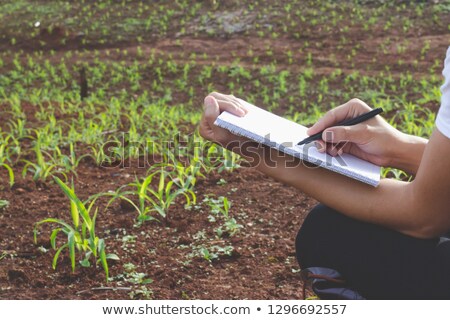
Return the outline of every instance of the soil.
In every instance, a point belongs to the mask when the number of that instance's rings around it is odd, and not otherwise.
[[[214,239],[214,224],[208,221],[208,210],[185,210],[181,201],[171,208],[169,221],[147,223],[140,227],[134,227],[136,214],[118,202],[99,213],[98,223],[103,229],[99,236],[105,238],[109,251],[134,264],[154,282],[149,287],[153,292],[152,299],[282,299],[302,299],[301,282],[296,272],[299,268],[295,256],[294,239],[303,219],[316,202],[294,189],[283,185],[268,178],[251,168],[240,168],[233,172],[211,175],[197,183],[197,196],[209,194],[228,197],[231,202],[235,218],[244,227],[236,236]],[[52,254],[40,252],[39,247],[50,249],[47,230],[39,235],[37,246],[33,242],[33,228],[35,222],[48,217],[69,218],[70,214],[68,203],[64,195],[54,183],[46,183],[37,185],[29,179],[17,182],[12,190],[0,191],[0,197],[9,201],[11,205],[0,214],[0,227],[3,235],[0,241],[0,247],[6,256],[2,257],[0,268],[0,299],[128,299],[133,285],[118,286],[114,281],[105,285],[102,268],[78,268],[72,274],[68,258],[61,259],[55,272],[51,266]],[[134,176],[144,173],[145,169],[132,168],[120,169],[95,167],[84,163],[78,170],[77,193],[81,199],[86,199],[89,195],[110,190],[134,180]],[[223,256],[211,263],[200,257],[188,257],[193,252],[190,246],[196,242],[195,236],[201,231],[214,240],[204,242],[211,245],[231,244],[235,249],[231,257]],[[110,262],[110,272],[113,277],[124,273],[123,262]],[[138,234],[135,242],[127,244],[123,240],[125,235]],[[106,286],[117,289],[100,289]]]

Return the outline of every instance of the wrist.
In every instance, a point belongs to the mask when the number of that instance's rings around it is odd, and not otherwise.
[[[428,140],[423,138],[399,132],[398,142],[395,146],[393,151],[392,160],[390,166],[400,169],[414,175],[416,174],[420,164],[424,150]]]

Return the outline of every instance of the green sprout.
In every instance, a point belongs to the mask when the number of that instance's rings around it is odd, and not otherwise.
[[[96,264],[101,263],[106,276],[106,281],[109,281],[109,276],[108,259],[119,260],[118,256],[114,254],[107,254],[105,241],[97,236],[95,232],[98,209],[92,214],[92,208],[95,202],[93,200],[88,207],[76,196],[74,189],[69,187],[57,177],[53,178],[70,201],[70,212],[72,220],[69,223],[61,219],[53,218],[43,219],[35,224],[34,233],[34,242],[37,243],[37,234],[40,226],[47,223],[54,224],[58,226],[52,230],[50,237],[50,242],[53,249],[56,250],[52,264],[53,269],[56,269],[59,257],[64,249],[68,249],[70,258],[72,271],[74,272],[76,267],[76,258],[77,252],[84,254],[84,256],[80,263],[84,268],[90,266],[90,262],[93,258]],[[67,237],[66,241],[58,247],[57,242],[57,236],[62,231]]]

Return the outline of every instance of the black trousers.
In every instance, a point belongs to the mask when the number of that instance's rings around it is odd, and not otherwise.
[[[423,240],[408,236],[383,227],[351,219],[332,209],[320,204],[309,213],[296,237],[296,251],[297,259],[302,269],[310,267],[327,267],[339,271],[345,278],[349,287],[356,289],[361,295],[368,299],[450,299],[450,240],[447,234],[440,238]]]

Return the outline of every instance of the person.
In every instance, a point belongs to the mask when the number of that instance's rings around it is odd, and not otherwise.
[[[324,267],[336,270],[343,275],[348,285],[356,290],[366,299],[449,299],[450,293],[450,200],[450,46],[444,64],[441,104],[436,120],[436,126],[429,140],[403,133],[392,127],[379,115],[361,124],[345,127],[333,125],[366,112],[372,108],[359,99],[354,99],[327,112],[318,122],[308,129],[308,134],[312,135],[325,129],[321,140],[317,142],[317,148],[334,156],[343,152],[351,154],[381,166],[397,168],[410,173],[414,178],[409,182],[383,178],[376,188],[322,168],[315,168],[291,157],[238,136],[214,125],[216,118],[225,110],[239,116],[245,116],[246,109],[235,96],[213,92],[204,99],[204,110],[199,129],[203,137],[241,154],[253,166],[263,173],[304,192],[320,202],[307,216],[296,238],[296,255],[301,268]],[[292,165],[297,160],[299,165]]]

